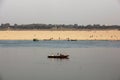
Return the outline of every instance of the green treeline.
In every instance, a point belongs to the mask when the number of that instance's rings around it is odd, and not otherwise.
[[[27,24],[19,25],[17,24],[11,25],[8,23],[4,23],[6,24],[1,24],[0,29],[1,30],[7,30],[5,29],[9,30],[7,29],[16,30],[29,30],[38,29],[36,30],[44,29],[59,30],[73,30],[71,29],[78,30],[84,30],[82,29],[91,30],[101,30],[112,29],[116,29],[120,30],[120,26],[118,25],[101,25],[97,24],[91,25],[84,25],[72,24],[68,25],[62,24]]]

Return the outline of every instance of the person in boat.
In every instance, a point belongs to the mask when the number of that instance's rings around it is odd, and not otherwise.
[[[57,53],[57,57],[58,56],[61,54]]]
[[[60,53],[60,56],[64,56],[64,55]]]
[[[59,53],[57,53],[57,56],[65,56],[63,54]]]

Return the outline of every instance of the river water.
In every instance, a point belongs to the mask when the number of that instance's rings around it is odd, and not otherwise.
[[[120,41],[40,41],[36,42],[30,41],[0,41],[0,80],[120,80]],[[59,53],[57,52],[70,55],[69,58],[70,59],[48,59],[47,56],[53,53]]]

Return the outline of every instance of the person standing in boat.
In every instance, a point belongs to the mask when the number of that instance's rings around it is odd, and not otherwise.
[[[57,55],[60,55],[58,52]]]

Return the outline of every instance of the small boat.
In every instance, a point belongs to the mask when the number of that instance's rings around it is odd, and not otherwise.
[[[34,38],[33,41],[40,41],[38,39]]]
[[[65,55],[61,54],[60,55],[56,54],[58,55],[51,55],[47,57],[50,58],[55,58],[64,59],[68,59],[69,55]]]
[[[72,40],[67,40],[70,41],[78,41],[74,39],[70,39]]]
[[[78,41],[76,40],[70,40],[73,41]]]

